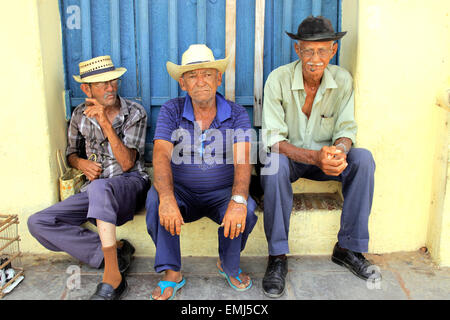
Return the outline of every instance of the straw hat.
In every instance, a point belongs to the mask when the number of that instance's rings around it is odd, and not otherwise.
[[[177,81],[179,80],[183,73],[194,70],[198,69],[207,68],[211,68],[219,70],[223,74],[229,62],[229,56],[224,59],[220,60],[215,60],[212,50],[203,44],[193,44],[183,53],[182,58],[182,62],[180,66],[169,61],[166,64],[167,70],[170,76]]]
[[[86,83],[101,82],[116,79],[123,75],[127,70],[126,68],[115,68],[113,63],[109,55],[92,58],[92,59],[85,61],[79,63],[79,67],[80,75],[72,75],[76,82],[82,83]]]

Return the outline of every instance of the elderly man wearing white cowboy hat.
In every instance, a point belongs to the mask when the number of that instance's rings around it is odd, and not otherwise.
[[[171,77],[178,82],[182,90],[188,91],[186,96],[173,99],[165,103],[159,112],[154,139],[153,165],[154,169],[154,184],[148,193],[146,202],[147,214],[146,218],[148,231],[156,245],[155,268],[156,272],[165,272],[163,279],[151,294],[151,299],[171,300],[186,281],[181,273],[180,233],[184,223],[191,222],[206,216],[218,224],[219,256],[217,271],[226,278],[230,286],[237,291],[249,290],[252,284],[250,276],[241,272],[240,265],[240,252],[244,249],[247,239],[258,219],[254,213],[256,205],[254,201],[249,195],[249,186],[251,173],[250,154],[250,139],[243,131],[251,129],[248,113],[243,107],[225,99],[217,90],[220,84],[229,59],[215,60],[212,52],[205,44],[194,44],[183,54],[181,66],[167,61],[167,69]]]
[[[295,40],[294,47],[299,59],[289,64],[280,67],[271,72],[265,84],[262,117],[262,128],[267,132],[265,143],[269,152],[276,152],[279,156],[278,170],[276,174],[261,176],[261,180],[264,191],[264,227],[268,244],[269,258],[266,272],[262,283],[265,294],[270,297],[280,297],[285,289],[285,279],[287,272],[287,264],[289,221],[293,205],[293,192],[291,183],[302,177],[314,180],[334,180],[341,181],[344,200],[341,221],[341,228],[338,234],[332,257],[332,261],[347,268],[360,278],[375,280],[380,276],[373,273],[374,269],[361,253],[367,251],[369,238],[368,222],[373,196],[375,163],[369,150],[351,147],[355,141],[357,127],[354,117],[354,101],[352,77],[345,69],[328,63],[337,52],[338,45],[335,41],[343,37],[347,32],[335,32],[330,21],[322,16],[314,17],[310,16],[300,23],[297,34],[287,32],[288,36]]]
[[[115,68],[109,56],[101,56],[79,63],[80,75],[74,77],[87,97],[85,102],[76,107],[72,115],[68,130],[68,143],[66,155],[71,166],[82,171],[88,180],[78,193],[65,200],[35,214],[28,219],[29,232],[44,246],[53,251],[64,251],[85,263],[96,268],[104,267],[103,279],[90,299],[97,300],[109,300],[118,299],[126,292],[127,286],[125,276],[135,249],[127,240],[116,241],[116,227],[132,219],[136,210],[144,204],[146,193],[149,187],[148,176],[144,168],[144,152],[147,117],[145,109],[137,103],[121,98],[118,94],[119,78],[126,72],[126,68]],[[79,227],[87,220],[97,225],[98,233]],[[90,155],[96,156],[93,160]]]

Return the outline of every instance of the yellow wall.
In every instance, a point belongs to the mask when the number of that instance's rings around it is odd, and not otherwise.
[[[425,245],[429,246],[432,256],[443,265],[450,265],[450,182],[446,182],[448,133],[445,122],[448,113],[435,105],[436,93],[450,73],[449,23],[450,1],[396,0],[343,0],[343,14],[342,29],[349,32],[342,40],[341,64],[352,72],[355,80],[356,118],[360,125],[356,145],[371,150],[377,163],[373,208],[370,221],[370,251],[378,253],[417,249]],[[18,0],[8,2],[7,9],[0,12],[2,49],[0,53],[3,68],[0,83],[3,111],[0,121],[0,166],[2,181],[0,193],[0,213],[20,215],[21,249],[25,252],[48,252],[27,233],[26,221],[29,215],[57,202],[57,179],[58,173],[55,154],[57,148],[64,149],[66,136],[66,122],[64,118],[61,30],[58,4],[57,0]],[[147,234],[142,241],[151,241]]]
[[[0,188],[0,214],[19,214],[19,233],[22,239],[21,246],[22,251],[44,251],[40,245],[29,235],[26,223],[27,218],[31,213],[57,202],[57,171],[55,155],[56,148],[64,148],[66,126],[62,101],[63,81],[63,69],[58,1],[15,0],[8,2],[0,13],[1,28],[0,28],[2,72],[0,79],[0,95],[2,99],[2,115],[0,119],[0,174],[2,181]]]
[[[438,160],[445,144],[441,134],[446,131],[445,123],[447,114],[435,105],[436,94],[450,73],[449,22],[450,2],[445,0],[438,1],[406,0],[393,1],[389,0],[343,0],[343,29],[355,34],[356,38],[344,38],[342,56],[347,53],[356,59],[342,60],[352,72],[355,80],[355,94],[356,116],[359,126],[357,145],[371,150],[377,164],[373,208],[370,221],[370,250],[374,252],[384,252],[404,250],[415,250],[429,243],[433,233],[443,231],[427,228],[436,215],[436,204],[432,201],[444,191],[436,185],[441,177],[445,177],[444,162]],[[357,12],[356,24],[353,12]],[[448,218],[449,212],[443,212]]]

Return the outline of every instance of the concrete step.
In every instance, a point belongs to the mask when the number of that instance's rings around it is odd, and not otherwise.
[[[342,199],[339,193],[331,193],[303,193],[294,195],[294,208],[291,216],[289,240],[290,253],[296,255],[313,255],[330,254],[337,239],[337,233],[339,229],[342,206]],[[203,218],[195,222],[185,224],[182,228],[180,239],[182,256],[218,256],[218,225],[208,218]],[[151,238],[147,232],[145,218],[145,208],[137,213],[133,220],[118,228],[117,239],[127,238],[136,248],[136,255],[146,257],[155,255],[155,247]],[[263,210],[260,205],[256,212],[258,219],[257,223],[249,238],[245,249],[241,255],[245,256],[267,256],[267,243],[264,231],[263,220]],[[95,231],[95,227],[87,222],[86,227]]]

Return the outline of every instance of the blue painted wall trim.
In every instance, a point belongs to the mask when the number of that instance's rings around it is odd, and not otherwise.
[[[216,59],[225,58],[225,10],[226,0],[68,0],[59,0],[63,35],[65,82],[68,120],[74,107],[84,101],[84,95],[71,76],[79,73],[78,62],[100,55],[111,55],[115,65],[124,67],[128,70],[123,77],[120,93],[123,97],[134,100],[142,104],[148,113],[148,123],[146,153],[146,160],[151,162],[152,141],[159,108],[163,103],[172,98],[186,94],[180,90],[178,83],[167,74],[166,65],[167,60],[180,64],[182,53],[193,43],[205,43],[212,49]],[[341,31],[341,0],[266,0],[265,11],[264,62],[264,81],[273,69],[297,59],[293,46],[293,42],[284,31],[296,32],[299,22],[310,15],[322,15],[330,19],[336,31]],[[253,91],[255,0],[238,0],[236,18],[236,102],[247,107],[252,119]],[[330,63],[338,64],[338,54]],[[218,90],[224,95],[223,84]]]

